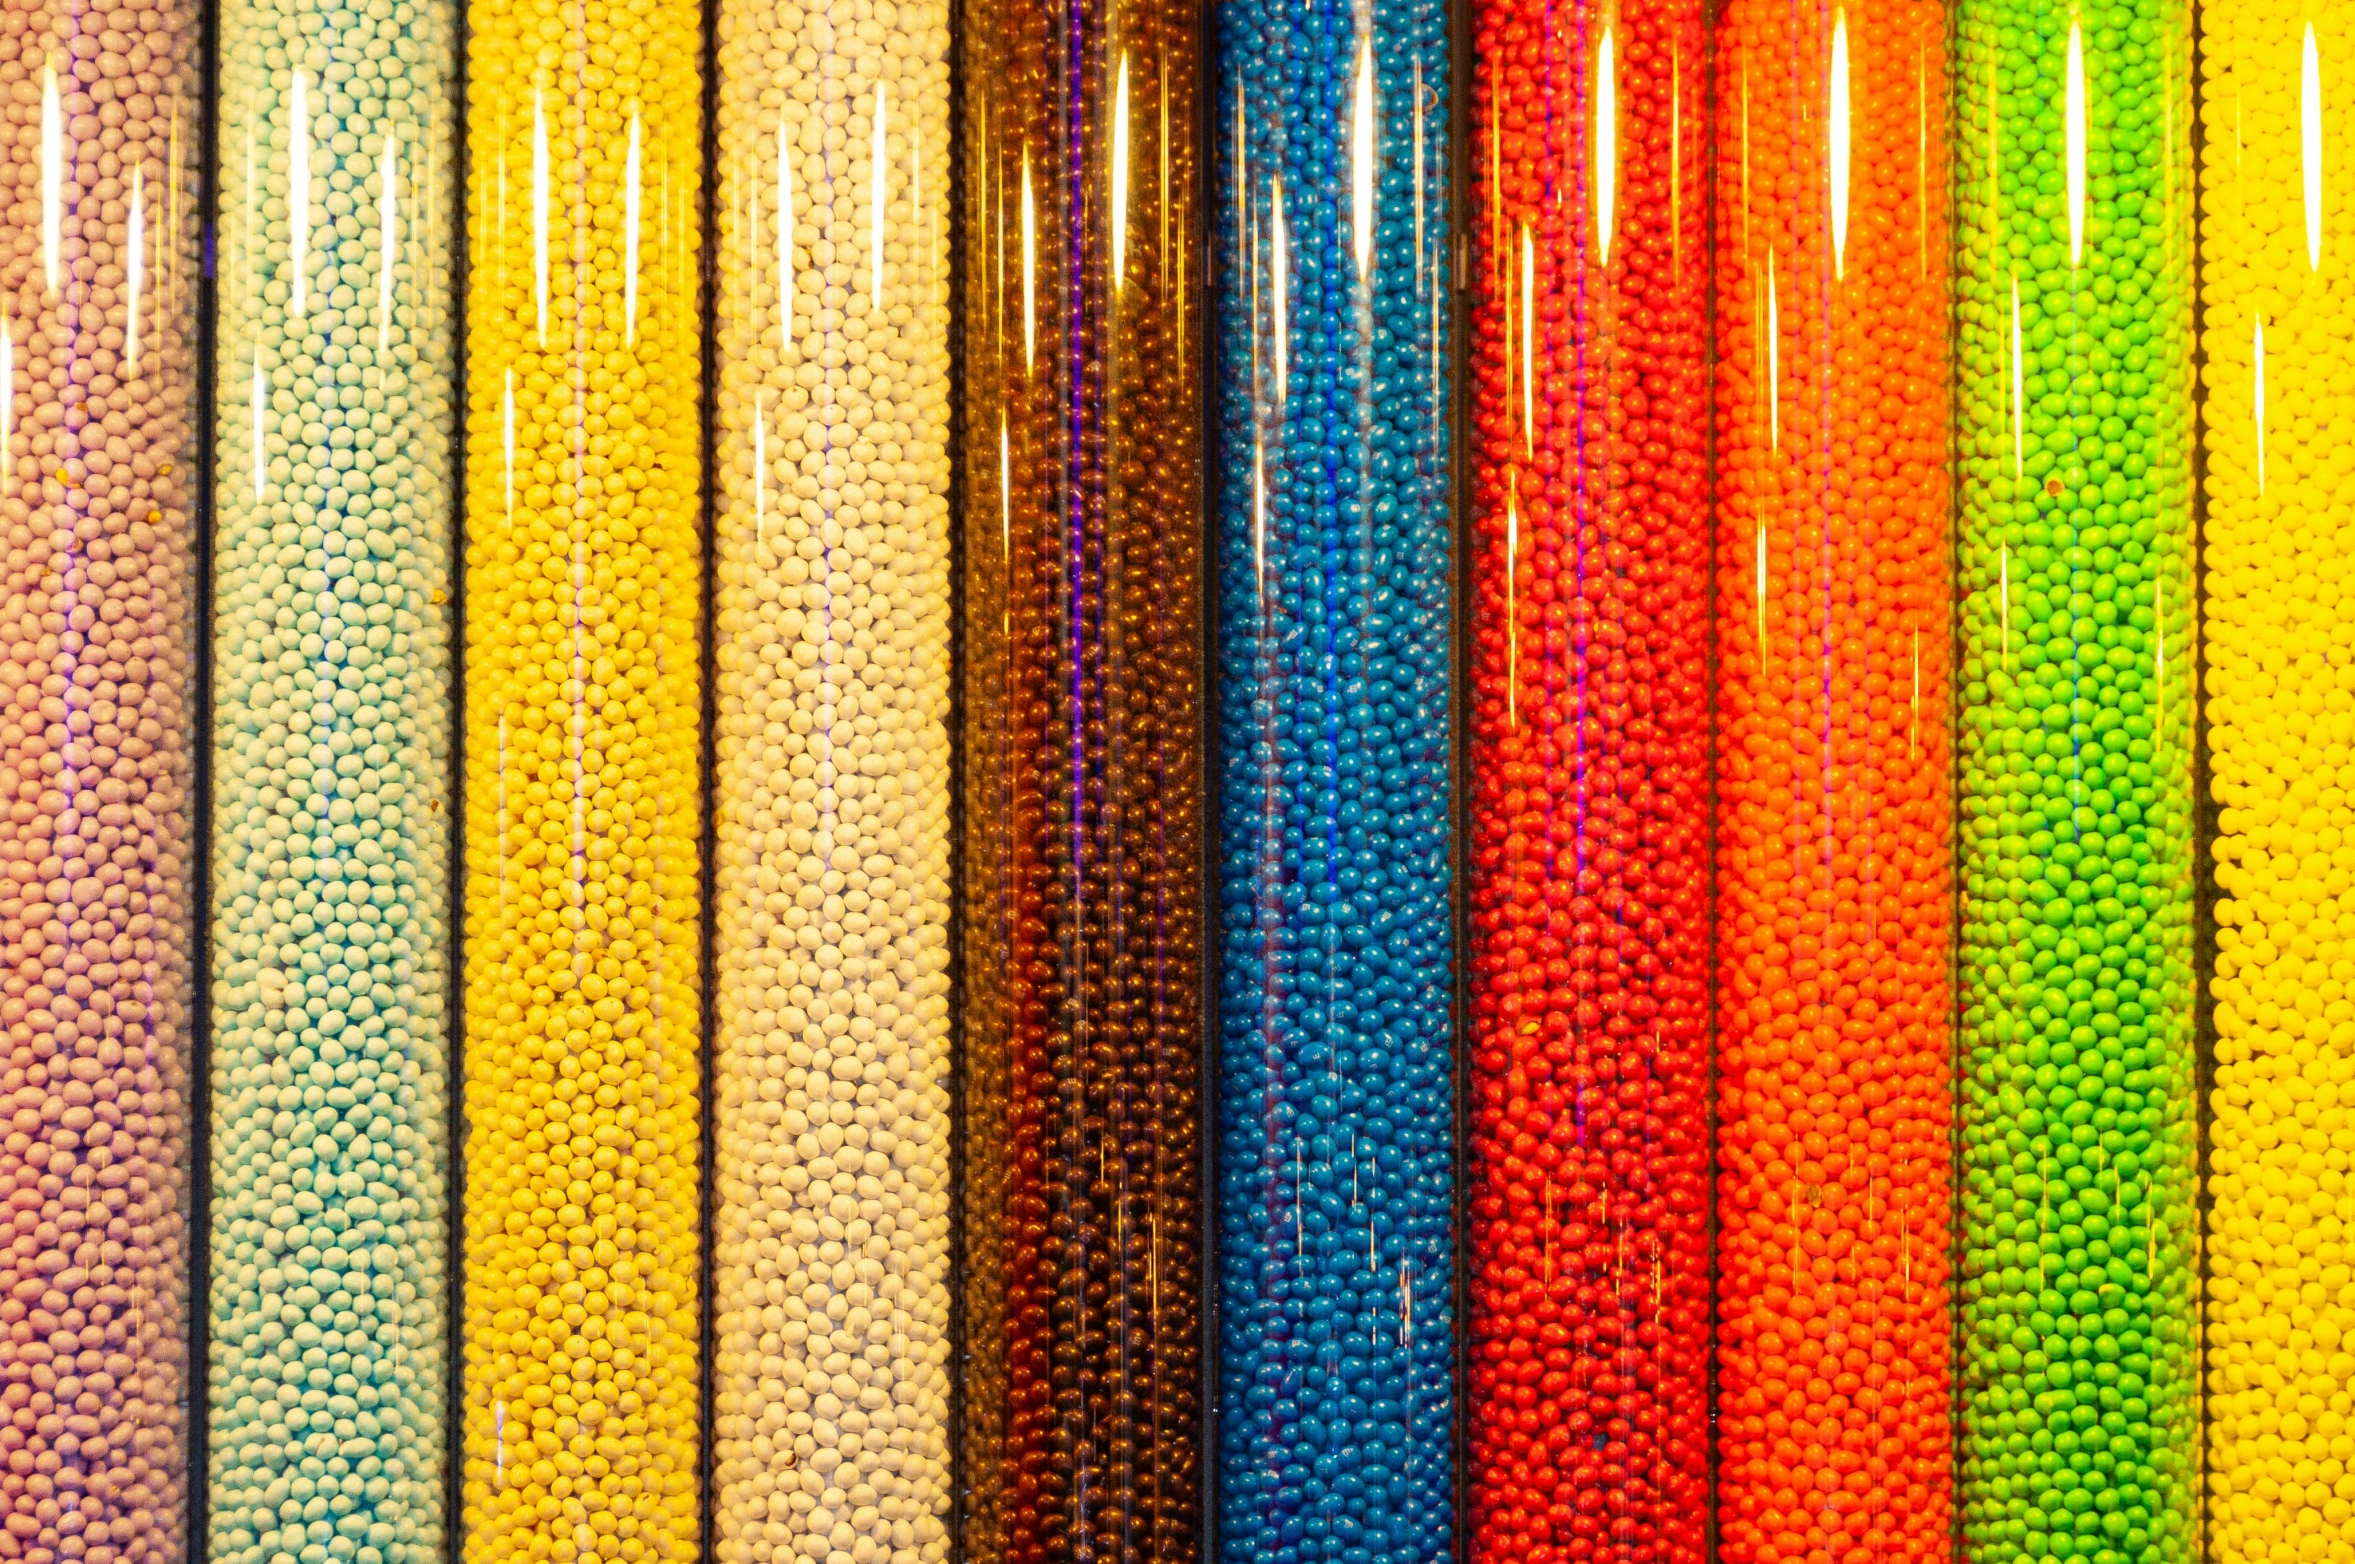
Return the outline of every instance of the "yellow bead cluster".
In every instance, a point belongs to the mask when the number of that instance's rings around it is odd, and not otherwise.
[[[693,0],[485,0],[470,7],[466,592],[464,1555],[469,1564],[607,1564],[695,1557],[698,1450],[698,858],[699,668],[697,197],[700,181],[700,18]]]
[[[2207,1352],[2211,1543],[2220,1564],[2355,1564],[2355,1095],[2355,605],[2355,221],[2344,196],[2355,173],[2355,3],[2213,0],[2203,7],[2206,167],[2207,676],[2219,889]],[[2308,124],[2318,127],[2323,176],[2309,197]]]

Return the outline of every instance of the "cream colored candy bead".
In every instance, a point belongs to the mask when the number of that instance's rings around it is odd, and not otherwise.
[[[949,1120],[947,994],[949,751],[946,179],[948,175],[947,7],[872,0],[724,0],[721,10],[722,253],[718,575],[716,1408],[715,1539],[721,1564],[927,1564],[947,1558]]]
[[[2355,795],[2355,513],[2347,502],[2355,461],[2355,214],[2345,201],[2355,160],[2355,4],[2288,5],[2279,0],[2209,0],[2203,7],[2203,92],[2210,128],[2203,179],[2208,469],[2206,676],[2217,831],[2216,1077],[2213,1085],[2206,1352],[2211,1544],[2217,1564],[2355,1564]],[[2316,109],[2325,177],[2318,209],[2306,204],[2305,127]],[[2307,99],[2309,31],[2319,102]]]

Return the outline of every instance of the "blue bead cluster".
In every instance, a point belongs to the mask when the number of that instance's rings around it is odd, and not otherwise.
[[[1338,0],[1232,0],[1220,7],[1220,203],[1218,559],[1221,633],[1220,1556],[1237,1564],[1398,1564],[1449,1557],[1453,1519],[1452,1090],[1449,744],[1451,586],[1446,369],[1448,28],[1443,0],[1376,0],[1368,16]]]

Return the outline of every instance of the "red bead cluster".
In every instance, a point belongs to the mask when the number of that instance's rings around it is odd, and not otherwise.
[[[1700,124],[1705,41],[1698,0],[1624,0],[1614,9],[1493,0],[1477,9],[1475,408],[1472,1029],[1470,1493],[1473,1558],[1481,1564],[1699,1564],[1705,1550],[1707,1373],[1705,807],[1706,758],[1705,245]]]
[[[1951,937],[1949,621],[1943,11],[1928,0],[1842,13],[1730,0],[1719,17],[1718,400],[1720,742],[1718,747],[1719,1157],[1718,1183],[1720,1554],[1727,1564],[1824,1564],[1945,1558],[1953,1509],[1949,1289]]]

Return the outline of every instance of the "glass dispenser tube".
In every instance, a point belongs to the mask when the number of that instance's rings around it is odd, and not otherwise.
[[[1194,165],[1200,47],[1195,6],[1156,0],[977,0],[962,18],[962,275],[967,506],[964,554],[964,1198],[963,1550],[979,1564],[1117,1558],[1178,1564],[1199,1556],[1202,1417],[1201,1089],[1203,1064],[1202,521],[1197,280],[1187,262],[1202,214]]]
[[[2192,1014],[2192,604],[2190,10],[2173,0],[2095,8],[2053,0],[1961,0],[1955,30],[1960,549],[1961,845],[1961,1493],[1963,1546],[1983,1564],[2186,1560],[2195,1556],[2195,1117]]]
[[[2202,105],[2210,130],[2203,160],[2205,332],[2205,645],[2210,787],[2218,805],[2214,1076],[2210,1099],[2205,1361],[2210,1545],[2219,1564],[2349,1557],[2355,1412],[2349,1398],[2355,1319],[2343,1225],[2355,1216],[2346,1109],[2355,1102],[2355,1033],[2341,995],[2355,959],[2355,908],[2338,861],[2355,835],[2348,747],[2355,730],[2355,617],[2340,601],[2355,525],[2341,493],[2355,300],[2344,261],[2345,211],[2328,192],[2347,172],[2349,29],[2329,11],[2245,0],[2203,6]]]
[[[469,11],[465,794],[465,1152],[463,1546],[468,1563],[689,1560],[698,1548],[699,1389],[699,442],[700,13],[682,0],[655,0],[628,12],[539,0],[486,4]]]
[[[938,0],[891,9],[728,0],[720,8],[717,626],[714,1526],[721,1564],[869,1556],[880,1564],[939,1564],[949,1553],[949,707],[949,7]]]
[[[0,1261],[0,1501],[0,1550],[24,1559],[77,1556],[102,1564],[176,1560],[186,1548],[184,1405],[188,1367],[191,1006],[195,600],[197,210],[201,23],[197,7],[31,4],[0,22],[0,81],[8,85],[0,174],[15,221],[0,279],[0,525],[7,532],[0,598],[0,949],[6,1082],[17,1113],[0,1145],[0,1187],[16,1236]]]
[[[1450,746],[1449,36],[1442,3],[1290,6],[1235,0],[1220,7],[1218,373],[1221,809],[1219,1032],[1221,1293],[1220,1550],[1229,1559],[1423,1560],[1444,1557],[1453,1533],[1453,1109]]]
[[[1700,5],[1680,0],[1561,6],[1489,0],[1475,7],[1472,379],[1471,1045],[1469,1454],[1472,1557],[1481,1564],[1700,1564],[1707,1525],[1707,784],[1706,210],[1702,174],[1705,41]]]
[[[1953,1456],[1950,1289],[1952,944],[1946,15],[1938,4],[1780,6],[1734,0],[1718,18],[1717,390],[1718,592],[1718,1498],[1720,1553],[1743,1564],[1793,1564],[1831,1556],[1943,1561],[1952,1542]]]
[[[453,287],[456,7],[269,7],[238,0],[220,12],[220,257],[216,284],[211,1138],[210,1556],[225,1563],[292,1564],[338,1544],[385,1564],[426,1564],[447,1546],[450,836],[454,805],[451,611],[455,366]]]

